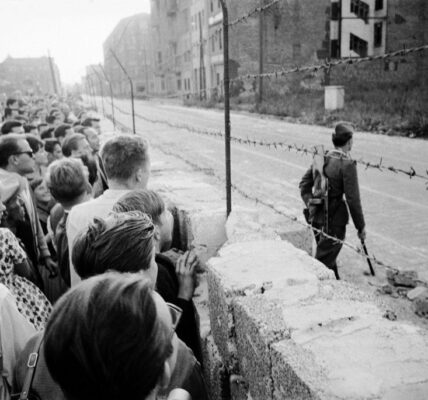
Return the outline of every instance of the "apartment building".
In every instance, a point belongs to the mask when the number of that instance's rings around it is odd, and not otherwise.
[[[153,80],[153,72],[152,51],[150,29],[150,15],[145,13],[141,13],[123,19],[119,22],[103,44],[104,56],[104,69],[108,78],[112,84],[113,92],[117,95],[130,95],[130,86],[129,81],[119,64],[114,55],[116,56],[134,82],[134,91],[137,96],[145,96],[155,91],[155,84]]]
[[[45,93],[61,93],[61,86],[59,70],[53,59],[47,56],[36,58],[17,58],[7,57],[0,65],[0,90],[9,93],[16,90],[20,90],[24,93],[34,93],[38,94]]]
[[[154,93],[158,95],[183,94],[190,91],[189,84],[192,75],[192,46],[191,23],[190,12],[191,14],[191,0],[151,0],[151,36],[154,65],[154,78],[155,84]]]
[[[333,0],[331,4],[331,17],[330,28],[331,50],[330,55],[332,58],[355,57],[361,57],[381,55],[385,53],[386,43],[387,20],[388,4],[387,0]]]

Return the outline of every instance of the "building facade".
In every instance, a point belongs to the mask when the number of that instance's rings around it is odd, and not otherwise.
[[[20,90],[24,93],[30,93],[39,94],[52,93],[61,94],[61,84],[59,70],[52,57],[26,58],[17,58],[7,57],[0,65],[0,91],[8,93],[16,90]]]
[[[155,83],[154,94],[164,96],[178,94],[183,94],[192,90],[189,86],[192,74],[192,57],[191,12],[191,0],[151,0],[151,35],[153,48],[154,70],[154,79]]]
[[[113,92],[117,95],[130,95],[130,87],[129,80],[119,64],[121,64],[131,78],[134,84],[134,92],[136,96],[146,96],[155,91],[155,85],[153,77],[154,71],[152,59],[152,48],[150,32],[150,14],[141,13],[121,20],[108,37],[103,44],[104,56],[104,70],[108,80],[112,83]]]
[[[238,76],[276,71],[293,67],[323,63],[327,59],[374,56],[408,47],[419,46],[428,42],[426,20],[428,4],[425,0],[289,0],[279,2],[262,13],[255,13],[229,29],[229,74],[232,79]],[[135,75],[140,85],[151,94],[161,96],[178,96],[206,98],[214,95],[222,95],[224,63],[223,13],[220,0],[151,0],[150,30],[132,37],[132,23],[129,28],[127,21],[138,16],[122,20],[104,46],[106,69],[110,75],[115,77],[115,92],[125,93],[128,82],[106,49],[113,47]],[[269,4],[270,0],[226,0],[230,22],[249,13],[255,8]],[[422,79],[426,79],[426,69],[427,51],[414,56],[406,68],[400,67],[413,78],[416,74]],[[245,81],[232,88],[233,95],[243,91],[258,92],[258,81]],[[292,80],[299,81],[303,77],[296,74],[275,84],[272,80],[272,86],[292,84]],[[336,83],[342,79],[341,72],[332,72],[332,77],[337,76]],[[397,60],[385,68],[397,69]],[[312,87],[329,82],[321,78]],[[141,43],[134,37],[140,37]],[[151,62],[147,68],[141,68]]]

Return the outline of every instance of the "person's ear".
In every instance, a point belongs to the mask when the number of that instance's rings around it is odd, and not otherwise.
[[[143,178],[143,170],[141,168],[137,168],[139,169],[137,170],[135,178],[138,183],[142,182]]]
[[[160,231],[160,227],[156,224],[154,224],[154,238],[156,242],[159,242],[161,237]]]
[[[17,161],[17,156],[15,155],[11,155],[8,159],[8,164],[12,165],[16,165]]]
[[[169,365],[168,361],[165,361],[164,364],[164,368],[161,376],[159,381],[159,385],[161,389],[167,389],[170,382],[172,373]]]

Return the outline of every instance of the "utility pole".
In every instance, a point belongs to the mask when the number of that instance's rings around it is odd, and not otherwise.
[[[49,50],[48,51],[48,58],[51,75],[53,84],[53,87],[55,94],[59,94],[58,92],[58,88],[55,71],[54,68],[53,63]]]
[[[231,175],[231,148],[230,144],[231,138],[230,105],[230,88],[229,65],[229,30],[228,11],[226,3],[226,0],[220,0],[223,14],[223,59],[224,67],[224,97],[225,137],[225,150],[226,172],[226,199],[227,203],[226,206],[227,216],[229,216],[232,210],[232,197],[231,190],[232,186]]]
[[[129,81],[130,85],[131,97],[132,117],[133,129],[133,133],[136,134],[135,120],[135,116],[134,95],[134,90],[133,81],[127,71],[122,64],[114,51],[110,48],[111,53]]]
[[[112,116],[112,120],[114,128],[115,129],[116,129],[116,125],[114,107],[114,99],[112,85],[110,79],[108,79],[106,72],[102,64],[99,64],[99,65],[108,84],[109,85],[111,102]]]
[[[262,74],[264,73],[264,59],[263,61],[264,55],[263,49],[264,43],[264,13],[262,10],[259,14],[259,76],[259,81],[258,100],[257,102],[259,106],[262,104],[263,98],[263,79],[261,75]],[[260,0],[260,7],[263,7],[264,4],[264,0]]]
[[[204,75],[204,55],[203,38],[202,19],[201,12],[198,13],[199,29],[200,50],[200,100],[202,100],[204,96],[203,95],[203,89],[205,88]]]

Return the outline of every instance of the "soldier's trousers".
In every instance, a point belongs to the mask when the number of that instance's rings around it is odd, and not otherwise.
[[[324,264],[328,268],[334,271],[336,279],[340,279],[336,262],[337,257],[343,245],[334,241],[326,237],[320,233],[314,231],[315,238],[317,245],[316,253],[315,258]],[[341,240],[345,240],[346,230],[346,225],[344,226],[330,226],[328,234],[331,236]],[[314,227],[320,229],[323,227],[314,226]]]

